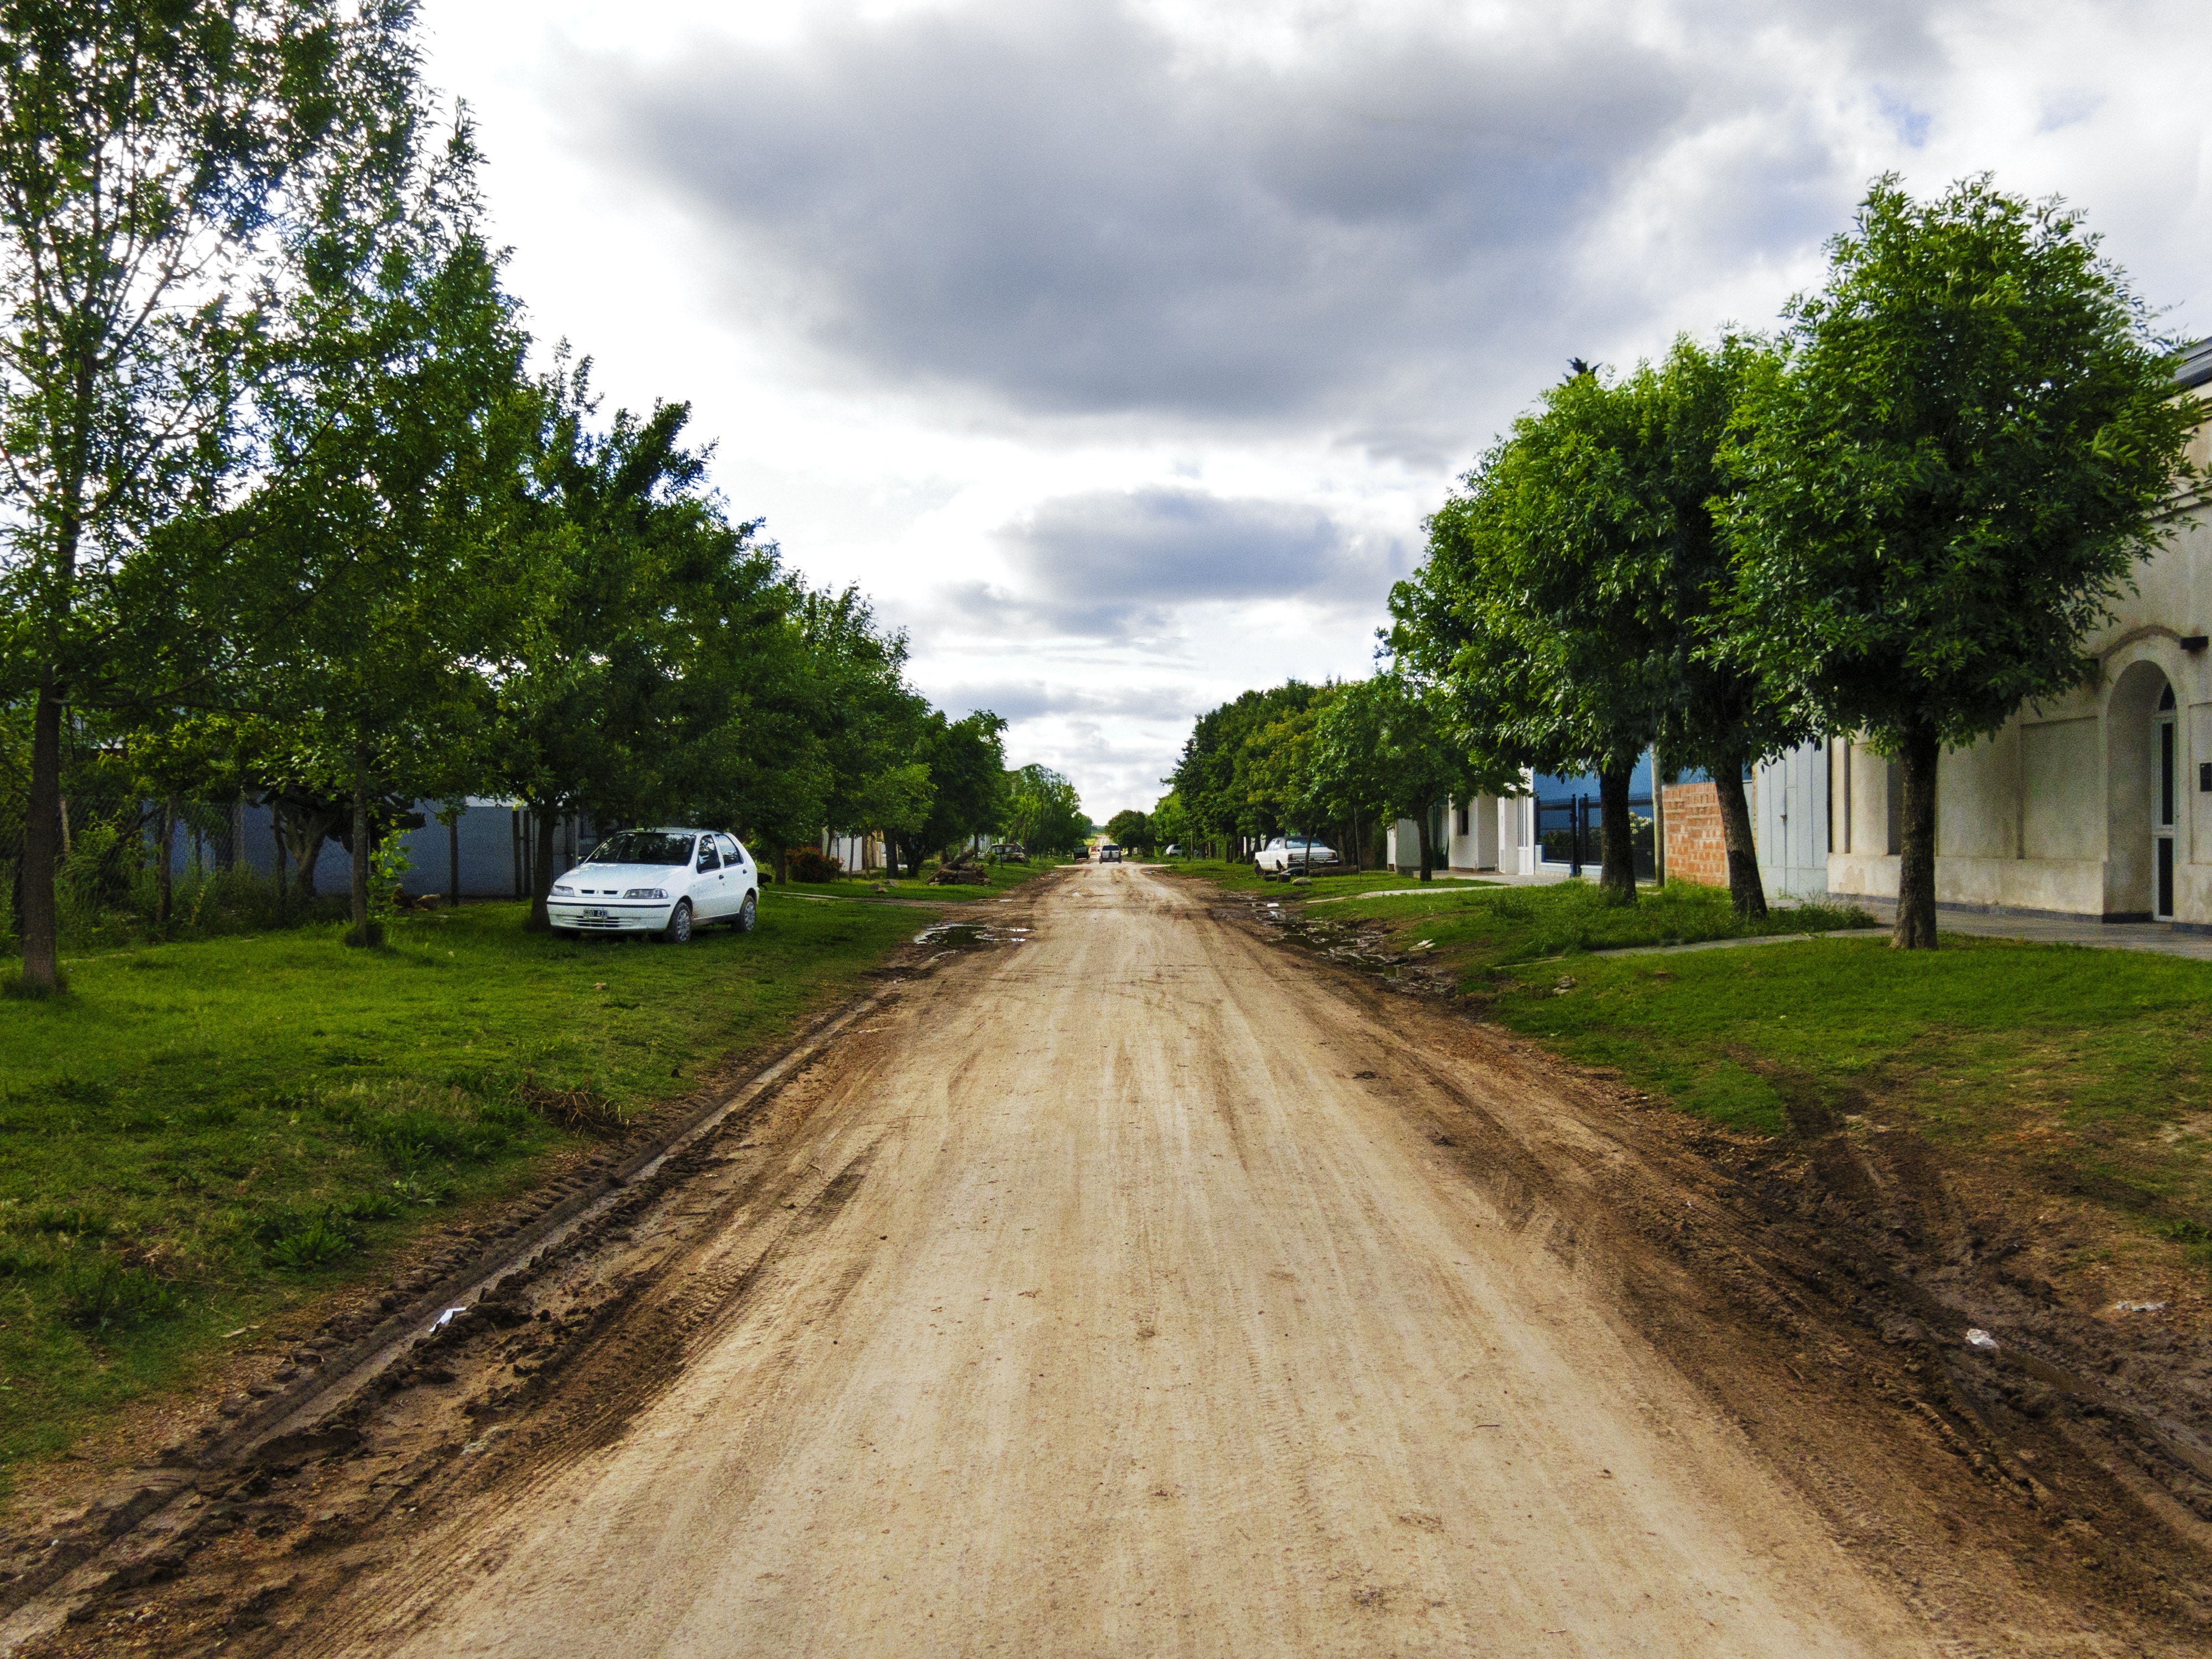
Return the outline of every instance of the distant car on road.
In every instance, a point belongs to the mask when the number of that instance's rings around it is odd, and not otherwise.
[[[1309,837],[1277,837],[1267,842],[1255,856],[1255,872],[1267,879],[1342,868],[1338,854],[1324,843]]]
[[[1108,842],[1101,845],[1097,850],[1098,861],[1102,863],[1123,861],[1123,849],[1117,844]]]
[[[585,931],[655,933],[671,942],[685,942],[702,925],[726,923],[739,933],[750,933],[758,920],[758,867],[742,844],[728,835],[690,827],[620,831],[600,844],[586,861],[554,881],[549,897],[549,918],[555,933],[570,936]]]

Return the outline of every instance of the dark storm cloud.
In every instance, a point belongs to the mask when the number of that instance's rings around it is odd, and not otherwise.
[[[1190,626],[1188,606],[1207,603],[1298,599],[1322,605],[1347,603],[1366,608],[1407,565],[1411,552],[1393,540],[1355,538],[1316,507],[1274,501],[1221,497],[1192,488],[1156,487],[1128,490],[1103,490],[1051,498],[994,535],[1011,566],[1012,588],[982,581],[949,584],[940,590],[943,606],[969,629],[1028,636],[1052,635],[1126,640],[1182,631]]]
[[[1349,30],[1281,69],[1194,62],[1155,29],[1113,6],[1027,0],[822,27],[784,50],[705,45],[682,66],[579,88],[617,155],[690,204],[725,255],[733,304],[784,307],[807,337],[869,380],[905,386],[961,386],[1031,413],[1161,412],[1258,424],[1332,416],[1395,422],[1403,407],[1465,397],[1469,379],[1550,366],[1586,341],[1626,272],[1584,269],[1578,243],[1646,160],[1672,138],[1784,96],[1706,39],[1661,50],[1579,9],[1532,9],[1510,29]],[[1831,163],[1817,149],[1763,173],[1713,232],[1712,258],[1761,238],[1764,198],[1783,209]],[[1901,9],[1875,7],[1868,16],[1910,40]]]

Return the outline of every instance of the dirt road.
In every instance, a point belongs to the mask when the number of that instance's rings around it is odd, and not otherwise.
[[[824,1177],[803,1227],[755,1266],[743,1303],[635,1407],[617,1433],[554,1457],[362,1584],[308,1641],[310,1650],[437,1655],[1639,1653],[1805,1655],[1923,1650],[1923,1622],[1839,1551],[1822,1522],[1609,1304],[1604,1286],[1521,1206],[1496,1202],[1391,1097],[1390,1054],[1367,1015],[1141,870],[1079,872],[1037,908],[1029,942],[980,957],[892,1017],[869,1057],[818,1079],[788,1169]],[[719,1279],[714,1242],[689,1273]]]
[[[2004,1218],[1968,1211],[1917,1141],[1810,1127],[1772,1141],[1724,1135],[1597,1073],[1580,1073],[1445,1004],[1346,972],[1283,939],[1246,901],[1138,868],[1051,875],[892,963],[880,995],[765,1069],[735,1072],[665,1154],[611,1145],[507,1212],[458,1219],[382,1297],[265,1355],[310,1400],[230,1452],[211,1414],[203,1452],[142,1474],[160,1504],[125,1530],[97,1505],[52,1547],[84,1565],[0,1620],[0,1650],[48,1659],[147,1654],[632,1656],[858,1655],[2192,1655],[2212,1650],[2212,1466],[2185,1368],[2151,1371],[2020,1274]]]

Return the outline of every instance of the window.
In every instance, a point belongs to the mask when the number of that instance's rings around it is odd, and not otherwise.
[[[732,866],[742,866],[748,861],[743,846],[730,836],[723,836],[718,838],[726,864]]]
[[[721,867],[721,860],[715,836],[702,836],[699,845],[698,870],[702,872],[718,870]]]
[[[619,833],[609,838],[594,851],[589,862],[672,867],[690,863],[694,839],[690,836],[657,831],[635,830]]]

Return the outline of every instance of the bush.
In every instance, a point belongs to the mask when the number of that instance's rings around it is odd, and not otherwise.
[[[298,1271],[313,1270],[348,1258],[358,1249],[358,1238],[333,1215],[319,1216],[277,1238],[267,1249],[268,1260],[276,1266]]]
[[[58,1276],[59,1300],[65,1318],[83,1330],[97,1333],[143,1323],[174,1311],[181,1300],[176,1290],[143,1268],[128,1266],[103,1250],[87,1258],[75,1257],[64,1262]]]
[[[844,873],[841,860],[811,847],[789,848],[787,854],[787,864],[791,879],[799,882],[814,883],[836,881]]]

